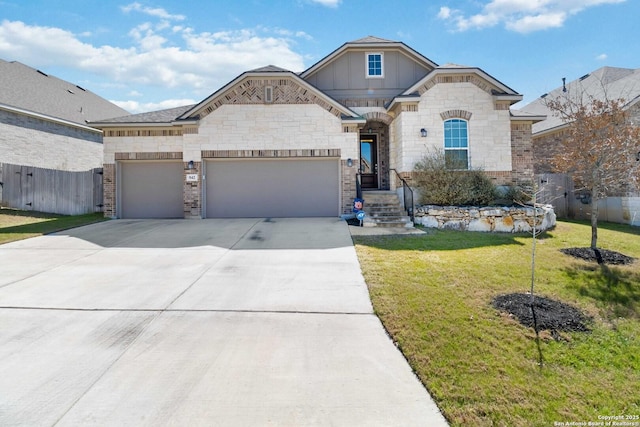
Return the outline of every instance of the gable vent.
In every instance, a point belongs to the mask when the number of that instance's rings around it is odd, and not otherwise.
[[[266,103],[272,103],[273,101],[273,87],[271,86],[265,86],[264,91],[264,99]]]

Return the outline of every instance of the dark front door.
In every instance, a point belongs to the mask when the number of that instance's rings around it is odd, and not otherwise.
[[[360,163],[361,183],[361,187],[365,189],[374,189],[378,187],[377,139],[376,135],[361,135],[360,144]]]

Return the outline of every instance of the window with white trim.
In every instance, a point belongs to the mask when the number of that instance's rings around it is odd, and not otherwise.
[[[469,169],[468,140],[468,121],[460,119],[451,119],[444,122],[444,140],[445,162],[448,169]]]
[[[383,69],[383,53],[366,53],[366,76],[369,78],[381,78],[384,76]]]

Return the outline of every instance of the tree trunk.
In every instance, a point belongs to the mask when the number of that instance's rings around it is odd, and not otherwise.
[[[596,198],[592,198],[591,222],[591,248],[596,250],[597,246],[598,230],[597,231],[598,223],[598,214],[599,200]]]

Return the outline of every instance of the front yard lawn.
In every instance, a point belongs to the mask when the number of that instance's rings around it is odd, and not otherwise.
[[[104,215],[100,213],[70,216],[2,208],[0,211],[0,244],[28,238],[76,227],[93,223],[105,220]]]
[[[599,242],[602,247],[636,258],[634,264],[623,266],[601,266],[563,254],[559,249],[589,245],[591,226],[580,222],[559,222],[556,228],[538,237],[536,254],[536,294],[573,305],[590,317],[589,332],[541,332],[538,339],[534,330],[521,325],[518,320],[492,307],[492,301],[497,295],[528,292],[531,284],[531,236],[430,230],[423,236],[353,236],[357,251],[376,313],[452,426],[552,426],[557,423],[601,422],[605,416],[628,416],[632,423],[640,421],[640,383],[640,228],[604,223],[599,226]]]

